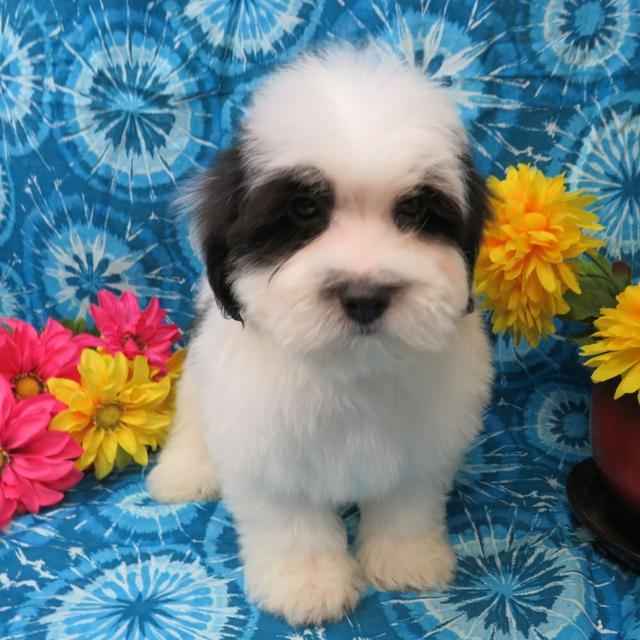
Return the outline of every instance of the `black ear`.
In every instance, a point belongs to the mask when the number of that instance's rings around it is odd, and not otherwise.
[[[482,242],[484,225],[493,216],[489,200],[489,193],[485,181],[476,170],[470,155],[466,154],[462,159],[463,165],[465,170],[464,183],[467,213],[467,218],[465,226],[465,238],[463,248],[472,276],[480,246]]]
[[[192,214],[206,267],[208,280],[220,307],[226,315],[238,321],[242,321],[240,305],[233,294],[230,283],[233,266],[230,259],[229,233],[239,214],[240,204],[246,193],[245,175],[240,150],[235,146],[218,154],[212,167],[199,179],[195,189],[195,206]]]
[[[474,271],[476,262],[483,237],[484,224],[493,216],[489,200],[489,192],[484,181],[478,173],[469,154],[465,154],[462,158],[464,169],[464,182],[467,219],[465,225],[465,238],[463,244],[463,249],[468,266],[470,282],[473,283]],[[471,313],[475,307],[474,295],[470,295],[466,313]]]

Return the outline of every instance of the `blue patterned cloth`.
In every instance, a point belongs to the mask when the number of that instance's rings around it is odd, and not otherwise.
[[[177,185],[207,163],[229,140],[249,96],[267,71],[318,41],[373,38],[456,90],[481,172],[498,174],[515,162],[533,162],[548,173],[565,171],[569,186],[595,192],[611,255],[640,265],[640,6],[637,0],[470,0],[466,2],[357,0],[0,0],[0,316],[20,316],[41,325],[47,316],[84,316],[98,289],[132,290],[141,297],[160,296],[176,321],[186,328],[193,314],[188,302],[200,267],[188,245],[184,226],[173,219],[170,202]],[[587,420],[589,397],[587,376],[570,347],[558,337],[531,351],[499,338],[494,345],[498,377],[484,432],[467,457],[449,503],[449,532],[460,562],[454,584],[444,592],[424,594],[366,592],[359,607],[340,623],[297,631],[255,608],[244,596],[236,533],[224,503],[157,505],[144,490],[144,474],[135,469],[100,484],[88,477],[60,505],[37,516],[18,517],[0,537],[0,638],[39,640],[242,638],[301,640],[411,638],[517,640],[640,639],[640,578],[596,553],[590,535],[572,519],[562,487],[570,466],[589,455]],[[355,507],[343,515],[352,533],[358,521]]]

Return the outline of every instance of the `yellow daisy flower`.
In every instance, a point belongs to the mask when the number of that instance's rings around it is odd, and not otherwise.
[[[121,353],[113,356],[86,348],[82,353],[78,369],[81,378],[80,383],[67,379],[53,378],[48,381],[49,390],[68,408],[53,418],[50,429],[69,432],[84,447],[84,453],[75,464],[82,470],[94,465],[96,477],[103,478],[111,472],[116,460],[126,459],[128,454],[138,463],[144,466],[148,464],[147,446],[155,450],[166,435],[172,417],[162,407],[170,391],[171,381],[168,375],[158,382],[152,379],[149,365],[144,357],[138,356],[131,362]]]
[[[176,388],[177,381],[181,375],[183,363],[186,356],[186,349],[179,349],[173,353],[167,364],[167,368],[166,377],[171,380],[171,385],[169,393],[164,402],[158,407],[158,411],[166,413],[172,421],[175,410]],[[116,464],[121,470],[129,465],[133,460],[132,456],[119,447],[116,457]],[[158,446],[163,447],[166,442],[166,438],[168,434],[168,428],[158,435]],[[152,367],[150,373],[152,380],[157,380],[161,370]],[[98,351],[101,351],[99,347]]]
[[[618,398],[625,394],[638,392],[638,399],[640,403],[640,285],[629,285],[617,298],[618,303],[615,308],[605,308],[601,310],[601,315],[594,323],[597,330],[593,337],[598,340],[581,348],[582,355],[591,357],[585,364],[595,368],[591,378],[595,382],[603,382],[621,375],[621,381],[613,397]]]
[[[548,179],[539,170],[520,163],[517,168],[510,166],[503,181],[491,176],[487,181],[494,217],[486,226],[483,245],[480,251],[475,275],[476,291],[484,297],[483,307],[491,311],[493,331],[497,333],[511,330],[517,343],[524,336],[531,346],[536,346],[541,338],[554,332],[553,317],[569,312],[569,307],[563,297],[567,290],[581,293],[575,274],[577,267],[575,262],[584,252],[603,245],[602,241],[584,234],[583,231],[597,231],[603,228],[597,223],[597,216],[584,209],[596,199],[581,192],[566,192],[563,175]]]

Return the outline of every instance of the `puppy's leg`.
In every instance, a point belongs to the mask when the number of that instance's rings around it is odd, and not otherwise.
[[[362,585],[358,563],[348,554],[345,530],[341,521],[331,508],[301,500],[267,497],[244,489],[240,492],[225,492],[225,498],[234,515],[241,540],[246,589],[249,596],[266,610],[283,617],[292,625],[315,624],[340,618],[357,603]]]
[[[158,463],[148,476],[147,483],[151,495],[158,501],[171,503],[215,499],[219,490],[213,467],[203,436],[203,428],[198,410],[197,386],[188,366],[186,366],[177,387],[176,410],[165,447],[161,450]]]
[[[361,520],[357,556],[367,581],[379,590],[422,590],[443,588],[452,580],[455,566],[455,557],[448,539],[445,520],[445,491],[441,483],[431,485],[422,483],[401,488],[389,496],[361,504]]]

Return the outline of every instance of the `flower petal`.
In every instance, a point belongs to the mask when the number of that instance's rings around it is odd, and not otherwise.
[[[640,362],[640,349],[630,349],[632,350],[622,351],[612,354],[610,358],[596,369],[591,378],[596,382],[600,382],[608,380],[625,372],[636,364]]]
[[[66,475],[73,468],[73,462],[67,460],[53,461],[41,456],[31,456],[21,455],[12,457],[11,464],[14,472],[24,478],[35,481],[55,480]]]
[[[49,428],[54,431],[65,431],[73,434],[77,434],[91,425],[91,416],[88,415],[67,410],[60,413],[53,417]]]
[[[13,408],[10,419],[5,424],[2,443],[11,451],[19,448],[46,431],[49,425],[52,410],[55,401],[49,396],[42,395],[26,399],[19,403]]]
[[[142,466],[147,466],[148,462],[148,456],[146,448],[144,446],[140,445],[136,450],[133,456],[135,461]]]
[[[19,492],[18,505],[23,505],[26,510],[33,513],[38,513],[40,505],[39,498],[35,483],[17,474],[15,476],[17,488]]]
[[[5,378],[0,376],[0,425],[7,423],[14,407],[17,404],[10,384]],[[3,442],[2,434],[0,431],[0,442]]]
[[[59,401],[63,402],[66,406],[70,405],[73,396],[78,393],[82,393],[82,388],[77,382],[68,379],[52,377],[47,380],[47,386],[49,390]]]
[[[25,446],[21,448],[21,453],[25,455],[34,456],[63,459],[70,459],[79,457],[82,452],[82,448],[68,433],[55,431],[47,430],[36,439],[32,440]]]
[[[17,505],[17,500],[14,498],[10,498],[5,495],[0,484],[0,531],[11,521],[16,511]]]
[[[102,447],[104,455],[107,460],[115,460],[117,452],[118,446],[118,441],[113,433],[107,433],[102,443]]]
[[[112,471],[114,464],[115,460],[115,456],[111,459],[107,457],[106,452],[101,448],[97,453],[94,465],[96,478],[102,479],[108,475]]]
[[[51,489],[58,491],[65,491],[76,485],[84,476],[84,474],[74,466],[66,475],[56,480],[47,482],[46,485]]]
[[[115,437],[119,445],[129,454],[133,455],[136,450],[138,446],[136,439],[132,431],[128,427],[121,425],[115,432]]]
[[[42,507],[47,507],[57,503],[63,499],[64,495],[61,491],[55,490],[42,483],[32,483],[33,490],[36,496],[36,499],[38,503],[38,509],[34,512],[36,512]]]
[[[615,394],[615,399],[625,394],[634,393],[640,389],[640,361],[635,366],[626,373],[617,388]]]

